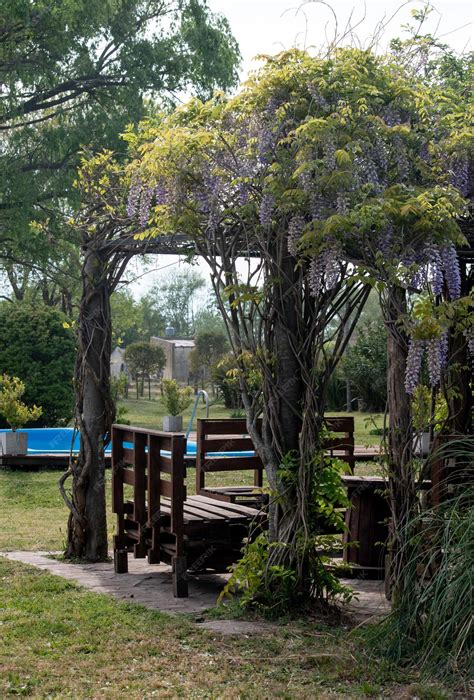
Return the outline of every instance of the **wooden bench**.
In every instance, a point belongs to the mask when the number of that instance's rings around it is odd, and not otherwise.
[[[114,564],[116,573],[126,573],[128,569],[128,552],[133,550],[135,557],[147,557],[150,563],[166,562],[172,564],[174,597],[188,596],[188,572],[197,573],[213,571],[225,572],[240,556],[244,538],[266,526],[266,516],[255,509],[238,504],[219,503],[202,495],[186,497],[184,456],[186,443],[184,435],[165,433],[115,424],[112,428],[112,508],[117,517],[117,533],[114,538]],[[127,485],[131,493],[126,493]]]
[[[205,496],[209,496],[222,502],[239,503],[252,507],[259,507],[269,499],[262,491],[264,466],[255,449],[252,439],[248,436],[246,419],[197,419],[196,473],[196,493]],[[253,471],[253,485],[233,486],[210,486],[205,483],[206,474],[217,472],[241,471],[242,470]],[[232,456],[227,453],[251,453]]]
[[[268,501],[268,496],[262,491],[264,465],[256,453],[252,439],[248,436],[246,419],[197,419],[196,471],[196,493],[214,498],[223,502],[240,503],[253,507],[259,507]],[[329,453],[348,463],[351,474],[354,470],[354,417],[327,417],[326,424],[331,433],[343,433],[339,435],[334,435],[325,443]],[[254,472],[253,484],[246,485],[216,486],[206,485],[206,473],[247,470]],[[231,456],[232,452],[244,452],[251,453]]]

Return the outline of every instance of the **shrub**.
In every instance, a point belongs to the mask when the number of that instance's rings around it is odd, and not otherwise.
[[[168,415],[175,416],[179,415],[191,404],[193,393],[192,387],[185,387],[181,388],[175,380],[163,380],[162,384],[163,386],[165,402]]]
[[[369,633],[369,638],[383,654],[396,663],[414,667],[424,677],[450,677],[458,683],[468,679],[472,671],[472,590],[474,582],[473,558],[474,526],[474,487],[465,482],[451,498],[440,505],[424,511],[405,525],[402,533],[408,555],[406,567],[401,571],[400,591],[394,602],[392,613]],[[448,444],[445,456],[452,455],[468,471],[472,468],[473,452],[472,440],[467,437],[458,443],[457,452]]]
[[[22,427],[27,423],[38,419],[42,413],[42,408],[35,406],[28,408],[21,400],[25,390],[25,384],[17,377],[11,377],[5,374],[0,379],[0,412],[4,417],[12,430],[14,431]]]
[[[75,360],[75,336],[68,323],[65,315],[54,308],[38,305],[4,303],[0,307],[0,373],[17,377],[25,384],[24,401],[27,405],[35,404],[42,406],[42,414],[36,424],[45,426],[54,426],[68,423],[73,416],[74,397],[72,380]]]

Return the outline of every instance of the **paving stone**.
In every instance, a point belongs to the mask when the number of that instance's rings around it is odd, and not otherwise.
[[[28,564],[75,582],[92,592],[110,595],[121,601],[134,602],[152,609],[168,613],[181,613],[196,614],[215,606],[220,592],[228,577],[224,575],[210,575],[199,577],[189,577],[189,598],[175,599],[172,594],[171,568],[165,564],[149,565],[146,560],[129,558],[129,572],[125,574],[115,575],[112,562],[93,564],[75,564],[54,559],[51,552],[9,552],[0,554],[10,559]],[[359,579],[343,579],[342,582],[354,590],[356,597],[347,607],[348,611],[361,621],[384,615],[389,611],[390,605],[384,596],[383,582]],[[264,633],[272,627],[266,623],[229,620],[216,620],[206,622],[200,625],[205,629],[223,634],[240,634],[247,635]]]

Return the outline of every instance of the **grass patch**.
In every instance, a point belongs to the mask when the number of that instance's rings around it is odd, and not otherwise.
[[[132,425],[160,430],[162,429],[162,421],[167,412],[162,398],[157,394],[152,400],[144,399],[136,399],[131,396],[127,399],[120,399],[119,405],[127,410],[126,418]],[[371,430],[377,427],[381,429],[383,425],[383,414],[355,412],[351,413],[337,412],[329,412],[327,416],[349,416],[354,417],[355,425],[355,440],[358,445],[379,446],[381,441],[381,436],[371,434]],[[219,403],[211,402],[210,411],[210,418],[229,418],[232,414],[232,410]],[[192,405],[183,413],[183,429],[187,429],[192,410]],[[196,417],[205,418],[205,405],[200,401]],[[195,421],[192,429],[196,429]]]
[[[115,698],[119,697],[202,698],[261,698],[414,697],[393,694],[417,680],[384,663],[374,663],[363,651],[363,646],[357,634],[349,636],[346,630],[302,621],[277,628],[269,635],[254,637],[224,637],[204,631],[183,616],[173,617],[148,610],[136,604],[118,602],[103,595],[89,593],[72,583],[27,566],[0,558],[1,639],[0,644],[0,695],[4,697],[16,695],[47,697]],[[418,697],[448,698],[442,694],[425,696]]]

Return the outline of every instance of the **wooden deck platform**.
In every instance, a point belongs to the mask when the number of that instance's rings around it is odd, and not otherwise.
[[[20,469],[33,471],[42,469],[59,470],[64,470],[68,467],[69,461],[69,454],[63,454],[45,453],[43,454],[9,455],[0,455],[0,469]],[[105,459],[106,461],[106,467],[110,467],[111,463],[111,458],[109,454]]]

